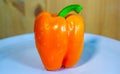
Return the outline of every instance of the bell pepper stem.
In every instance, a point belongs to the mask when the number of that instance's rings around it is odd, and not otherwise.
[[[72,4],[74,5],[70,5],[64,8],[59,12],[58,16],[64,17],[65,18],[69,12],[74,11],[77,13],[78,13],[83,9],[82,6],[81,6],[77,4]]]

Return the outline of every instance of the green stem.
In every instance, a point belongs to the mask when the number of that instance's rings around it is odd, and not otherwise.
[[[64,17],[65,18],[69,12],[74,11],[77,13],[78,13],[83,9],[82,6],[81,6],[77,4],[72,4],[74,5],[70,5],[66,7],[59,12],[58,16]]]

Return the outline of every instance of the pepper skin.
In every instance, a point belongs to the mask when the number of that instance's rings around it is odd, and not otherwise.
[[[42,12],[36,17],[34,29],[35,40],[36,46],[43,63],[45,68],[48,70],[57,70],[61,68],[62,67],[69,68],[73,66],[77,63],[80,58],[82,54],[84,35],[84,27],[83,18],[80,16],[76,14],[71,14],[67,16],[67,12],[68,13],[73,10],[79,13],[81,11],[80,7],[82,6],[74,4],[76,5],[71,5],[65,8],[57,15],[53,15],[48,12]],[[66,10],[68,11],[65,11]]]

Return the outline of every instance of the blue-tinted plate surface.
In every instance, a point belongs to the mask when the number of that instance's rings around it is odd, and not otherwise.
[[[83,53],[81,58],[77,65],[71,68],[67,69],[61,69],[57,71],[47,71],[45,70],[43,65],[37,52],[37,50],[35,46],[34,37],[33,33],[29,34],[27,34],[18,36],[10,37],[5,39],[1,39],[0,42],[0,74],[120,74],[120,41],[115,40],[108,38],[96,35],[90,34],[85,34],[84,47]]]

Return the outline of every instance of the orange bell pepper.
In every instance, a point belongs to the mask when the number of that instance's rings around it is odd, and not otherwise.
[[[83,44],[84,36],[84,27],[83,18],[80,16],[76,14],[71,14],[67,16],[68,13],[73,10],[78,13],[82,10],[82,7],[79,5],[75,4],[66,7],[57,15],[52,15],[48,12],[42,12],[36,17],[34,29],[35,40],[36,46],[38,50],[40,56],[44,65],[47,70],[57,70],[61,68],[62,67],[68,68],[74,66],[78,61],[79,60],[82,53]]]

